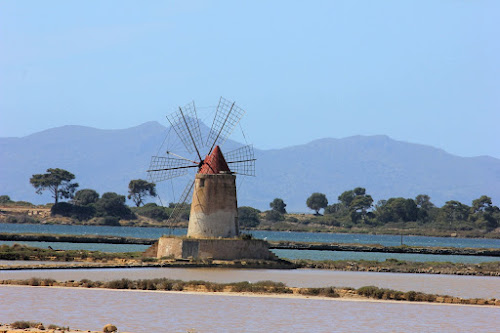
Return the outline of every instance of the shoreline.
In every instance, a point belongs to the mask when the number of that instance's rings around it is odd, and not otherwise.
[[[37,270],[97,269],[116,269],[157,268],[218,268],[241,269],[309,269],[357,272],[419,274],[453,275],[464,276],[479,276],[500,277],[500,261],[475,264],[454,264],[443,262],[410,262],[391,259],[384,261],[350,260],[331,261],[299,260],[283,261],[279,262],[252,260],[225,261],[221,260],[203,261],[177,261],[173,259],[149,261],[138,259],[109,258],[104,260],[87,258],[73,258],[73,260],[62,262],[54,258],[47,258],[41,259],[29,258],[25,260],[12,260],[7,264],[0,264],[0,271]],[[31,263],[23,265],[23,261],[30,261]],[[40,260],[41,264],[33,263]]]
[[[263,228],[242,229],[240,230],[247,233],[257,231],[291,232],[306,233],[337,234],[381,235],[396,236],[408,236],[427,237],[450,238],[477,239],[500,239],[500,233],[480,233],[451,230],[437,230],[433,233],[426,233],[419,230],[395,229],[386,229],[382,230],[376,229],[358,229],[354,230],[346,229],[336,229],[332,230],[326,229],[319,229],[305,230],[301,228],[293,229],[275,229],[268,227],[261,227]],[[0,220],[0,224],[43,225],[55,225],[68,226],[73,225],[80,226],[103,227],[120,227],[143,228],[155,228],[159,229],[163,228],[180,229],[187,229],[187,221],[183,224],[176,225],[171,227],[160,222],[157,224],[129,224],[125,223],[118,226],[112,226],[95,224],[77,223],[60,223],[53,221],[37,223],[20,223],[4,222]]]

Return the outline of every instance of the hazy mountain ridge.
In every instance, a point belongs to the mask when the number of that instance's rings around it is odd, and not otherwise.
[[[365,187],[375,200],[398,196],[413,197],[422,193],[429,194],[434,202],[439,205],[448,200],[458,200],[467,204],[484,194],[491,196],[495,204],[500,204],[500,160],[489,156],[469,157],[459,157],[430,146],[397,141],[383,135],[370,136],[355,136],[339,139],[328,138],[316,140],[303,145],[269,150],[256,150],[257,164],[257,177],[248,177],[239,189],[238,198],[239,205],[248,205],[267,210],[269,202],[276,197],[284,198],[290,211],[307,211],[305,201],[312,192],[324,192],[331,203],[335,202],[338,195],[344,191],[359,186]],[[51,202],[50,195],[38,196],[28,181],[32,174],[45,172],[46,168],[57,167],[65,169],[75,174],[81,188],[93,188],[102,193],[112,191],[125,194],[130,179],[145,178],[151,155],[156,155],[159,146],[164,139],[167,129],[157,122],[149,122],[129,129],[105,130],[82,126],[64,126],[43,131],[20,138],[0,138],[0,194],[10,195],[13,200],[24,200],[36,203]],[[235,142],[228,142],[223,151],[235,146]],[[167,193],[162,195],[162,199],[171,200]]]

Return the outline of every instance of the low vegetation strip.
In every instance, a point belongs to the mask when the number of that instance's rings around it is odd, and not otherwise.
[[[31,247],[19,244],[15,244],[11,246],[5,245],[0,245],[0,260],[32,260],[55,261],[104,261],[116,259],[137,259],[141,257],[141,252],[128,252],[116,253],[95,251],[77,250],[62,250],[46,249]]]
[[[110,324],[105,325],[102,330],[98,331],[83,330],[77,329],[71,329],[67,326],[62,326],[53,324],[45,325],[43,323],[36,321],[27,321],[23,320],[21,321],[16,321],[10,324],[0,323],[0,333],[18,333],[31,332],[42,333],[46,332],[53,333],[78,333],[82,332],[89,333],[110,333],[117,332],[118,329],[114,325]]]
[[[154,243],[157,239],[149,239],[126,237],[94,235],[76,235],[54,234],[34,234],[0,233],[0,241],[26,241],[49,242],[60,242],[83,243],[95,243],[118,244],[150,245]]]
[[[284,283],[271,281],[222,283],[217,283],[206,281],[186,281],[163,278],[134,280],[122,279],[104,282],[85,279],[78,281],[71,280],[67,281],[57,281],[53,279],[46,279],[33,278],[26,280],[0,280],[0,284],[7,285],[58,287],[103,288],[111,289],[134,290],[167,291],[212,292],[243,293],[276,295],[285,294],[300,296],[363,299],[370,299],[417,302],[446,303],[460,304],[489,305],[500,306],[500,300],[494,299],[467,299],[445,295],[428,294],[414,291],[405,292],[371,286],[367,286],[356,289],[352,288],[338,288],[334,287],[314,288],[300,288],[288,287]]]
[[[384,261],[356,260],[343,260],[335,261],[329,260],[319,261],[302,259],[290,261],[298,268],[325,269],[347,271],[379,272],[402,273],[444,274],[459,275],[488,276],[500,276],[500,261],[494,262],[486,262],[477,264],[442,262],[419,262],[403,261],[395,259],[388,259]]]
[[[295,242],[280,241],[282,242],[270,242],[270,249],[304,250],[337,251],[368,252],[395,253],[425,254],[436,255],[455,255],[478,256],[487,256],[500,257],[500,249],[474,248],[439,247],[430,247],[400,246],[386,246],[375,244],[338,244]]]
[[[95,251],[73,250],[63,250],[41,249],[15,244],[11,246],[5,245],[0,245],[0,260],[10,260],[8,264],[0,265],[0,270],[52,269],[99,268],[168,267],[198,267],[257,268],[290,269],[296,268],[325,269],[347,271],[409,273],[442,274],[488,276],[500,276],[500,261],[474,264],[443,262],[421,262],[403,261],[395,259],[388,259],[384,261],[354,260],[342,260],[334,261],[330,260],[320,261],[302,259],[298,260],[265,261],[259,260],[218,261],[214,260],[176,260],[168,258],[159,259],[155,258],[143,258],[139,252],[112,253]],[[22,262],[27,260],[34,261],[46,261],[55,263],[46,263],[23,265]]]

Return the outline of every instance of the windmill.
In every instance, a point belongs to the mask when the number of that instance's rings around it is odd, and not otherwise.
[[[167,150],[165,156],[152,156],[148,174],[149,180],[155,183],[176,178],[188,176],[191,170],[196,171],[194,179],[190,178],[175,207],[167,222],[175,222],[179,217],[186,203],[192,198],[188,232],[188,237],[197,238],[230,238],[239,235],[235,175],[255,176],[255,159],[252,145],[246,145],[230,151],[223,155],[221,148],[240,121],[245,112],[233,102],[220,97],[210,131],[205,136],[200,129],[200,123],[194,102],[190,103],[167,116],[169,122],[183,146],[186,153],[182,155],[176,152]]]

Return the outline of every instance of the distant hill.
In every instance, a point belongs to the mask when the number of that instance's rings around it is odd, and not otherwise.
[[[414,198],[417,194],[428,194],[436,205],[441,205],[448,200],[458,200],[467,204],[484,194],[491,196],[496,205],[500,204],[500,160],[486,156],[468,158],[455,156],[433,147],[397,141],[385,136],[355,136],[341,139],[327,138],[296,146],[271,150],[256,150],[257,164],[257,177],[246,178],[238,189],[238,205],[248,205],[267,210],[269,204],[276,196],[285,200],[288,210],[293,212],[308,211],[305,204],[307,197],[314,192],[324,192],[332,204],[340,193],[358,186],[365,187],[375,200],[398,196]],[[24,200],[36,203],[52,202],[49,195],[38,196],[29,182],[31,175],[53,167],[63,168],[75,174],[81,188],[94,188],[101,194],[108,191],[126,194],[130,179],[145,178],[151,156],[156,154],[159,146],[164,139],[168,129],[156,122],[149,122],[135,127],[119,130],[104,130],[80,126],[65,126],[51,129],[20,138],[0,138],[0,194],[7,194],[14,200]],[[169,193],[162,193],[162,201],[173,201]],[[233,142],[228,142],[223,152],[238,144]],[[177,196],[182,189],[180,185],[176,185]]]

